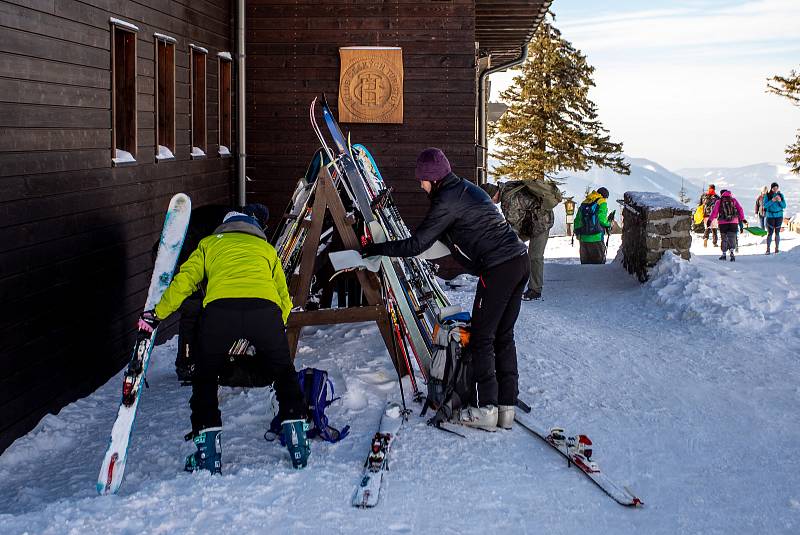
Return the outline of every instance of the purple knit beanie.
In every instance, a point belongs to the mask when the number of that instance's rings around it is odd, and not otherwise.
[[[451,172],[451,165],[444,153],[439,148],[428,148],[421,152],[417,159],[415,174],[416,180],[435,182],[441,180]]]

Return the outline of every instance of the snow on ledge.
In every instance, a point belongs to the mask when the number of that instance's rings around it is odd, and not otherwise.
[[[112,17],[109,20],[111,24],[127,29],[131,31],[138,32],[140,28],[128,22]]]
[[[230,52],[226,51],[222,51],[224,52],[218,52],[217,56],[221,59],[232,61],[232,57]]]
[[[161,40],[175,44],[177,43],[177,39],[174,38],[170,36],[159,33],[155,33],[153,34],[155,38]]]
[[[194,146],[193,145],[191,152],[191,157],[194,159],[201,158],[205,158],[206,154],[201,148]]]
[[[192,45],[190,42],[189,47],[202,53],[208,54],[208,50],[206,48],[193,44]]]
[[[218,154],[221,156],[229,156],[232,154],[231,153],[228,147],[221,145],[220,145],[218,150]]]
[[[653,192],[640,192],[630,191],[625,193],[633,202],[640,206],[646,207],[652,210],[670,209],[686,211],[691,209],[687,206],[672,198],[662,194]]]
[[[156,160],[159,161],[171,159],[176,158],[170,149],[162,145],[158,145],[158,153],[156,156]]]
[[[132,154],[128,152],[121,149],[115,149],[115,156],[112,160],[113,164],[117,165],[129,163],[135,163],[136,161]]]

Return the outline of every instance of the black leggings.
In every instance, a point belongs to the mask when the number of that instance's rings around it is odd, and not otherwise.
[[[514,326],[519,314],[522,294],[527,283],[530,271],[530,264],[527,252],[498,266],[493,267],[482,274],[478,282],[473,308],[469,349],[472,360],[473,377],[477,385],[477,402],[480,406],[493,405],[515,405],[518,393],[518,380],[517,359],[514,335]]]
[[[273,302],[262,299],[238,298],[214,300],[204,308],[198,340],[199,344],[190,402],[192,427],[195,432],[210,427],[222,426],[217,394],[218,378],[227,362],[229,350],[234,342],[241,338],[247,339],[256,349],[256,365],[261,367],[260,373],[274,381],[276,394],[280,407],[281,420],[303,418],[305,410],[302,394],[299,388],[294,365],[291,359],[280,308]]]

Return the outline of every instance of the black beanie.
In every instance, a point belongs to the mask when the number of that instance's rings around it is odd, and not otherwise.
[[[601,187],[596,190],[598,194],[600,194],[602,197],[607,199],[609,197],[609,193],[608,189],[604,187]]]
[[[251,203],[242,207],[241,212],[254,218],[257,220],[262,229],[266,228],[269,217],[269,211],[267,207],[260,203]]]

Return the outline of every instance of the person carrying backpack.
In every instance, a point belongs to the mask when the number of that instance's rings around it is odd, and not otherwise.
[[[779,189],[779,183],[772,183],[769,191],[765,194],[763,202],[765,213],[765,221],[768,233],[767,240],[767,249],[765,254],[769,255],[773,234],[775,237],[775,254],[779,254],[780,232],[783,221],[783,217],[786,206],[785,198]]]
[[[730,250],[730,261],[734,263],[735,259],[734,251],[737,245],[737,235],[740,223],[746,223],[743,209],[740,203],[735,199],[730,191],[723,189],[720,198],[715,204],[710,215],[710,219],[718,219],[719,229],[721,236],[722,255],[718,258],[721,260],[726,260],[726,252]]]
[[[603,186],[594,191],[590,192],[581,204],[575,215],[574,224],[574,233],[578,238],[580,245],[580,256],[581,264],[604,264],[606,260],[606,245],[604,239],[605,233],[610,232],[611,223],[608,219],[607,199],[610,192]]]
[[[561,202],[561,193],[554,181],[506,181],[498,185],[487,183],[481,185],[495,204],[500,203],[503,215],[522,241],[529,241],[528,252],[530,263],[530,273],[527,291],[523,292],[522,300],[527,301],[541,299],[543,282],[544,254],[550,231],[555,220],[552,208]]]
[[[703,236],[703,246],[706,247],[708,242],[709,234],[713,234],[713,246],[716,247],[718,243],[718,221],[710,217],[711,214],[715,205],[720,198],[716,193],[714,184],[710,184],[706,193],[701,194],[700,204],[704,206],[704,210],[705,218],[704,217],[705,230]]]
[[[472,370],[472,384],[477,386],[477,397],[451,415],[451,422],[495,432],[498,426],[510,428],[518,395],[518,375],[514,328],[521,306],[521,297],[528,281],[530,268],[526,246],[520,240],[489,197],[480,187],[454,174],[444,153],[438,148],[427,148],[418,156],[414,175],[430,198],[431,204],[427,215],[410,238],[366,245],[361,251],[364,256],[381,255],[396,257],[417,256],[432,246],[436,240],[442,240],[450,249],[454,257],[471,273],[479,276],[473,305],[469,348]]]
[[[221,440],[222,425],[217,396],[218,379],[226,364],[231,346],[244,338],[257,349],[253,357],[261,368],[261,375],[273,379],[282,427],[295,469],[305,466],[310,452],[306,435],[306,409],[294,366],[290,356],[285,324],[292,306],[283,271],[275,249],[269,244],[257,219],[244,213],[233,211],[228,213],[212,235],[203,238],[178,272],[154,309],[141,313],[138,328],[149,332],[179,308],[182,302],[196,291],[203,280],[207,281],[197,345],[190,403],[192,431],[187,440],[192,439],[198,450],[186,458],[185,469],[189,471],[207,470],[213,473],[221,473]]]
[[[759,220],[760,226],[763,229],[765,229],[765,222],[766,214],[764,206],[764,197],[770,189],[766,186],[762,186],[760,193],[757,197],[755,205],[755,213]]]

